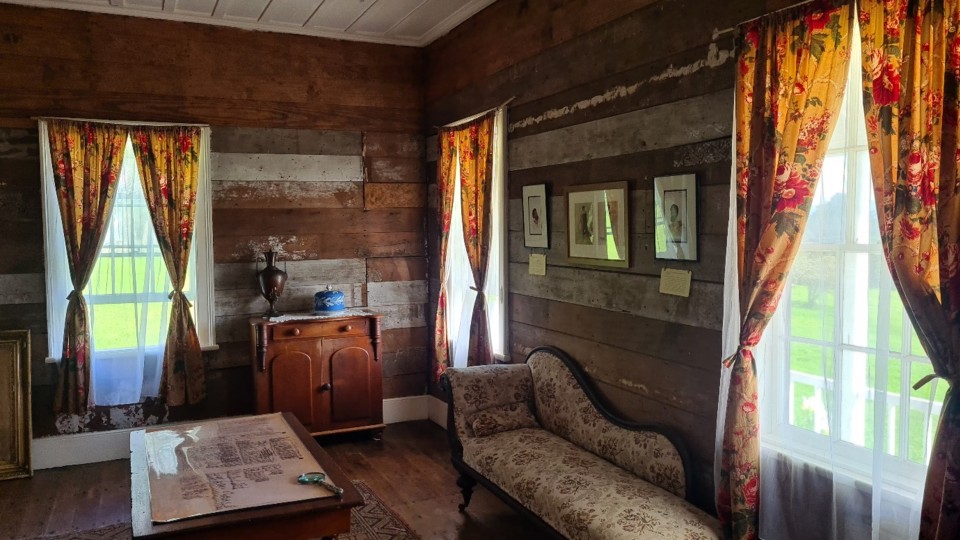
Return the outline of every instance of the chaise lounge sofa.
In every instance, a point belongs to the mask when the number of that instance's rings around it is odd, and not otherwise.
[[[525,364],[485,366],[447,369],[443,383],[448,395],[448,429],[454,466],[461,475],[457,482],[464,496],[459,510],[465,511],[477,481],[555,537],[578,539],[624,539],[673,538],[695,540],[721,538],[719,521],[690,503],[692,484],[686,449],[680,440],[665,430],[634,424],[615,417],[599,402],[579,366],[563,352],[548,346],[532,350]]]

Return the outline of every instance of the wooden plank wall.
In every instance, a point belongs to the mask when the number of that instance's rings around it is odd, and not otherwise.
[[[252,410],[244,320],[266,306],[254,287],[255,255],[269,246],[281,252],[291,279],[280,309],[307,309],[314,291],[327,284],[343,289],[352,305],[368,305],[384,313],[385,397],[423,394],[427,369],[425,207],[423,120],[423,50],[138,18],[0,4],[0,208],[0,328],[30,328],[33,332],[34,433],[39,436],[56,432],[51,406],[56,370],[42,361],[47,354],[39,157],[35,116],[208,123],[213,126],[215,293],[221,351],[207,355],[209,397],[203,406],[170,411],[169,420],[239,414]],[[93,430],[117,424],[108,420]]]
[[[621,414],[636,421],[661,423],[680,431],[692,449],[703,508],[712,509],[712,461],[719,384],[724,253],[729,188],[734,67],[732,33],[719,31],[796,1],[635,0],[627,2],[575,0],[500,0],[427,48],[427,125],[443,125],[515,98],[509,107],[509,190],[510,330],[513,361],[522,361],[533,347],[547,343],[566,350],[587,370],[600,394]],[[625,270],[604,270],[566,263],[563,196],[570,185],[626,180],[630,187],[631,265]],[[652,178],[677,173],[696,173],[699,183],[701,261],[665,264],[653,258]],[[523,247],[520,199],[523,185],[546,183],[551,199],[551,248],[546,250]],[[659,271],[665,266],[693,271],[693,284],[689,299],[659,294]],[[546,277],[529,276],[526,264],[530,252],[546,252],[548,265]],[[427,139],[429,160],[435,160],[436,137]],[[430,227],[431,255],[436,258],[436,226]],[[429,162],[432,182],[436,163]],[[507,31],[518,39],[502,39]]]

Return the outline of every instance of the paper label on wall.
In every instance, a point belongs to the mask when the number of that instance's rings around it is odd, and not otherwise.
[[[664,268],[662,272],[659,292],[663,294],[667,294],[685,297],[689,297],[692,277],[692,271]]]
[[[529,259],[529,275],[545,276],[546,272],[546,256],[543,254],[530,254]]]

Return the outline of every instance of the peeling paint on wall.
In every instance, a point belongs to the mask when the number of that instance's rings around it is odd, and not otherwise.
[[[677,67],[672,64],[661,72],[646,79],[630,85],[618,85],[601,94],[585,99],[564,107],[551,109],[537,116],[529,116],[516,122],[511,123],[508,131],[512,132],[517,129],[537,125],[543,122],[557,119],[613,101],[633,95],[646,84],[670,79],[686,77],[704,68],[716,68],[722,66],[733,57],[734,50],[720,50],[716,43],[710,43],[706,58],[686,65]]]
[[[269,236],[263,241],[250,241],[235,252],[232,256],[234,260],[253,260],[261,253],[270,250],[278,253],[278,258],[281,260],[293,261],[309,259],[308,254],[305,250],[288,250],[284,247],[290,244],[295,244],[299,241],[297,236]]]

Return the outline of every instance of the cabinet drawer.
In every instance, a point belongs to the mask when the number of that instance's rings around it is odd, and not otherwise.
[[[322,337],[357,336],[364,336],[368,334],[368,320],[364,318],[357,320],[351,320],[320,322],[287,323],[272,327],[272,340],[285,340]]]

